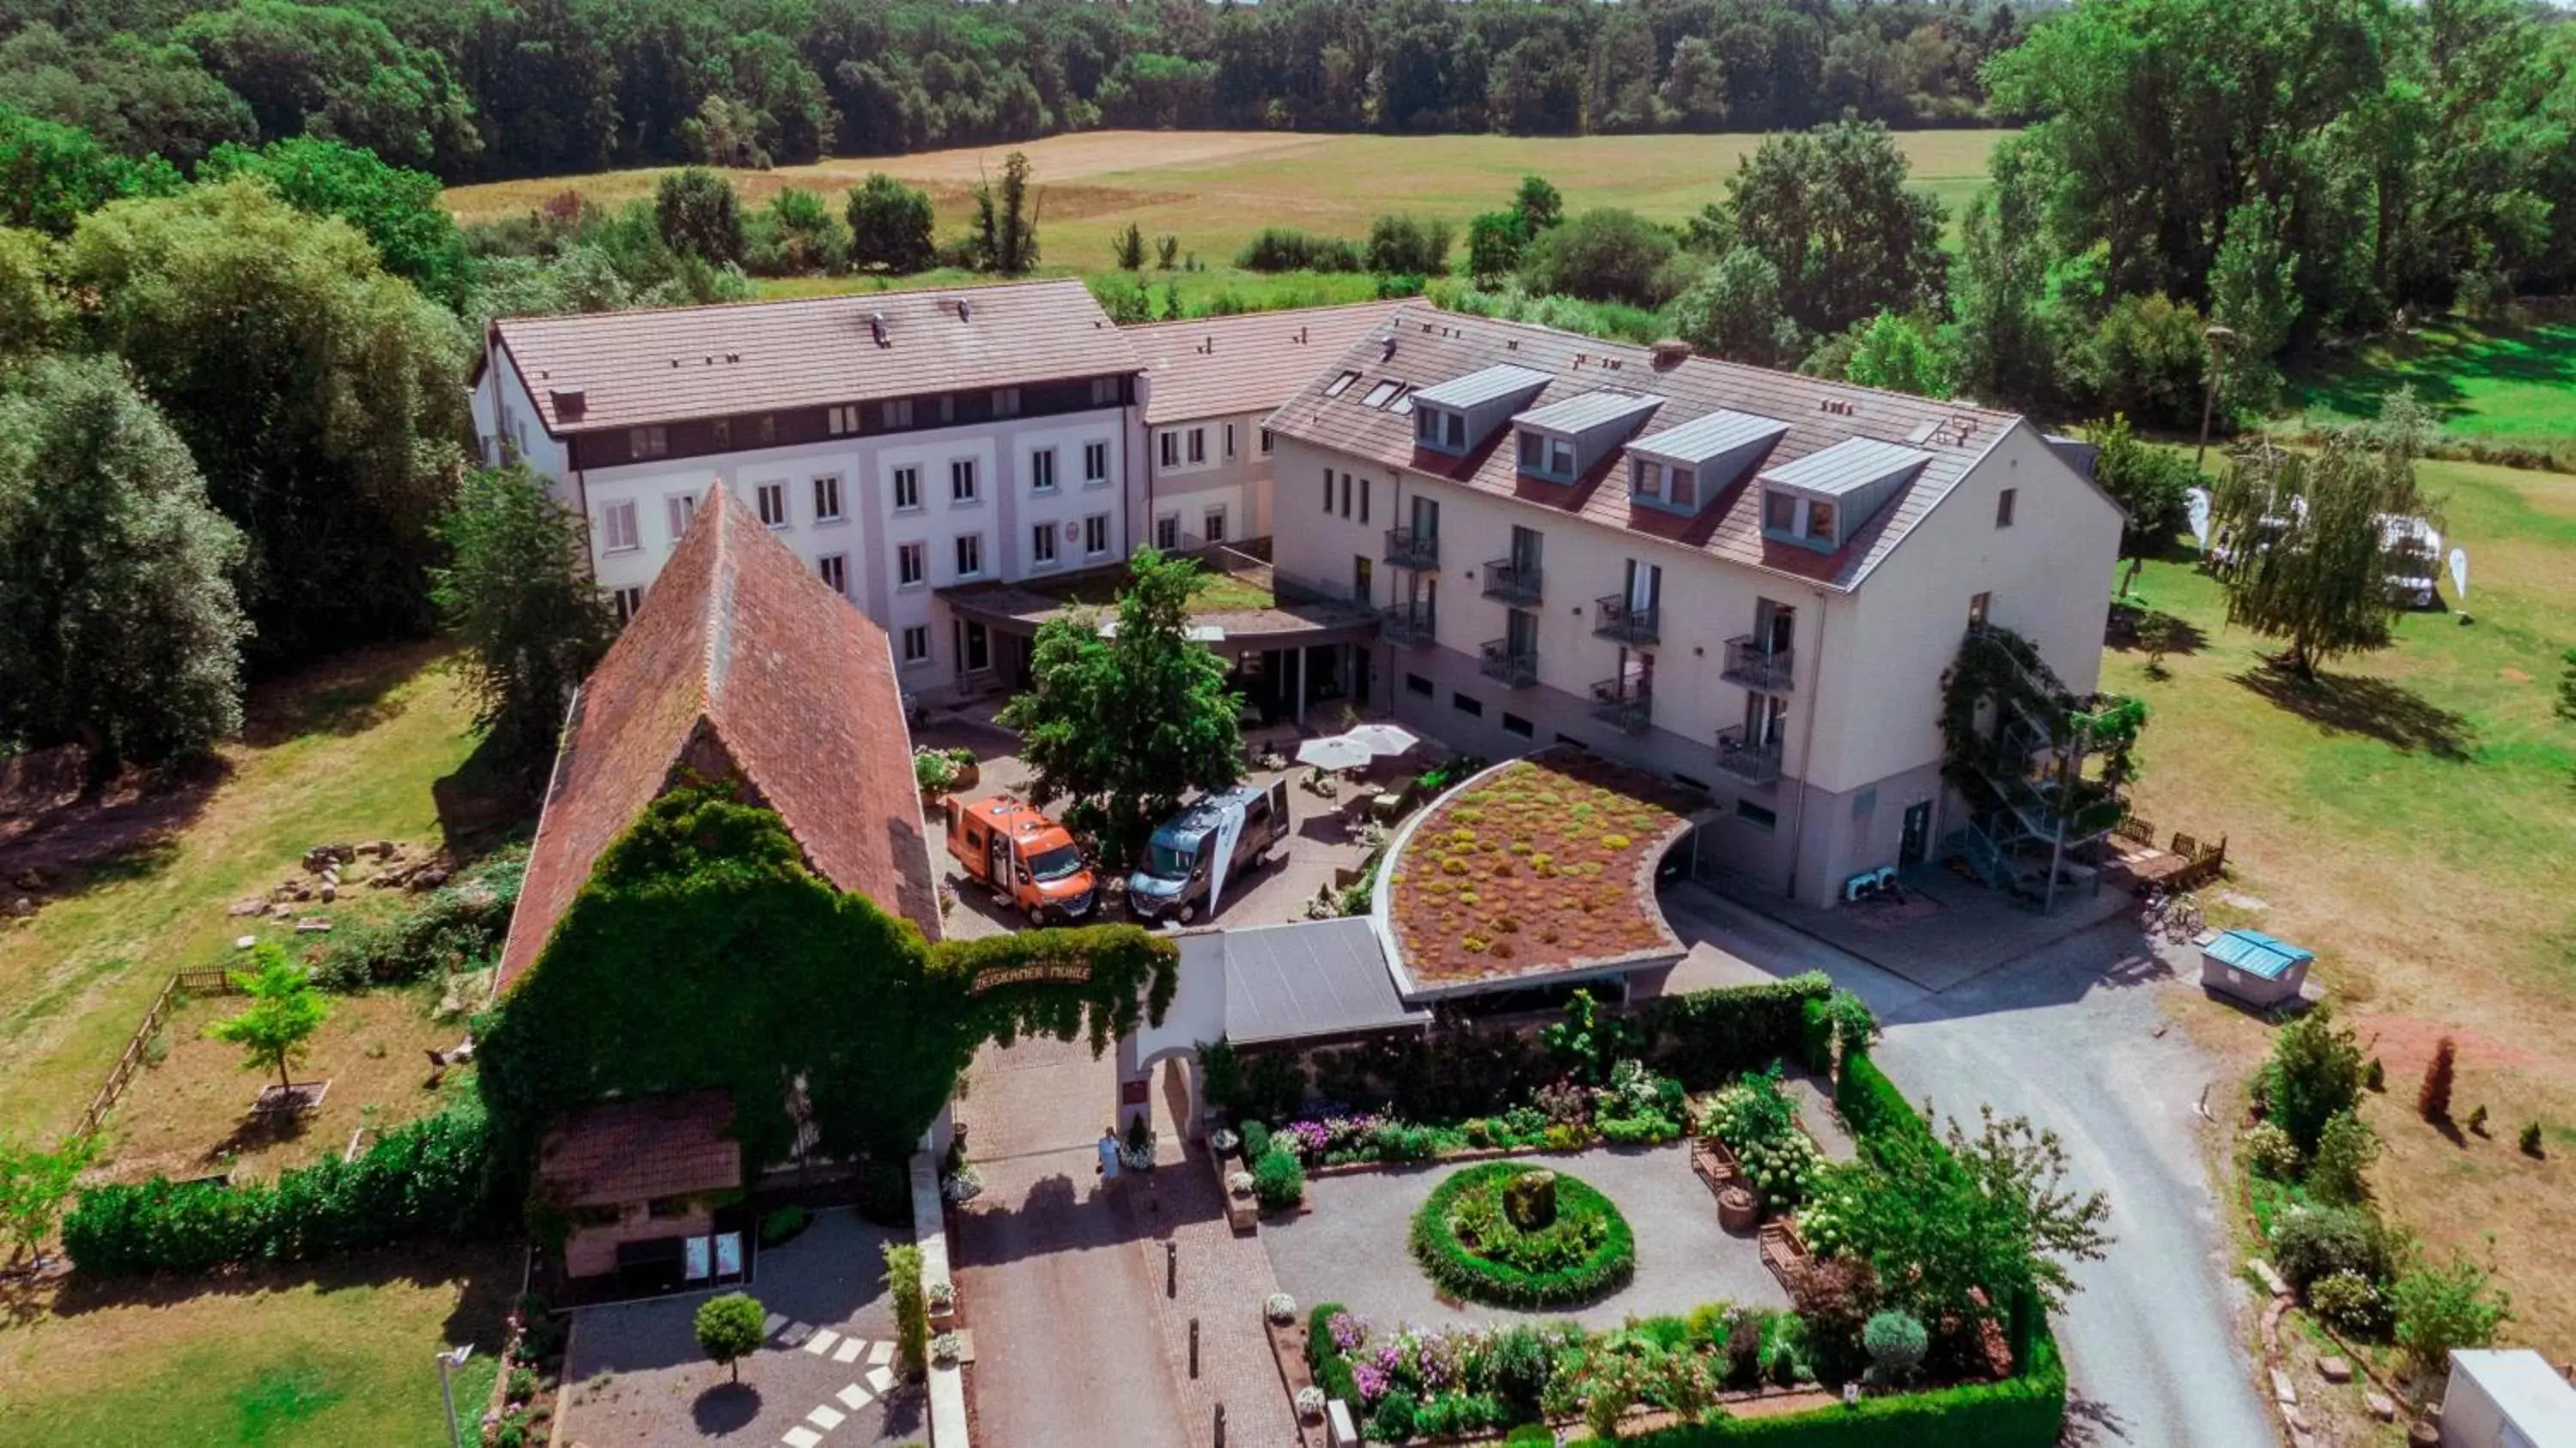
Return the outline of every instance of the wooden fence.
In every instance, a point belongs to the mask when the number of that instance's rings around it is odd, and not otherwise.
[[[241,994],[228,973],[218,968],[177,971],[163,987],[85,1111],[74,1133],[78,1136],[92,1135],[145,1062],[151,1040],[157,1035],[172,1010],[186,997]]]

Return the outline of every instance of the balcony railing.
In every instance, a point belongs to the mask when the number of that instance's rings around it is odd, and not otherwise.
[[[1430,602],[1416,601],[1398,603],[1380,610],[1381,636],[1393,646],[1410,649],[1430,646],[1435,640],[1435,608]]]
[[[1591,689],[1591,716],[1626,733],[1642,732],[1651,723],[1652,686],[1632,676],[1596,682]]]
[[[1410,527],[1397,527],[1386,530],[1383,561],[1391,566],[1428,570],[1438,568],[1438,537],[1436,533],[1421,533]]]
[[[1536,651],[1530,648],[1514,649],[1509,640],[1488,641],[1481,646],[1479,668],[1483,675],[1514,689],[1528,687],[1536,682],[1538,674]]]
[[[1542,570],[1535,566],[1523,566],[1506,559],[1489,561],[1485,566],[1482,592],[1485,597],[1513,605],[1535,605],[1542,601]]]
[[[1753,785],[1768,785],[1777,781],[1782,771],[1782,744],[1779,736],[1759,741],[1749,739],[1747,729],[1739,725],[1720,730],[1716,740],[1717,768],[1735,778]]]
[[[1789,693],[1794,687],[1794,650],[1764,648],[1756,637],[1748,635],[1729,639],[1721,678],[1748,688],[1769,693]]]
[[[1659,641],[1660,608],[1652,605],[1639,606],[1633,603],[1624,595],[1614,594],[1597,599],[1593,631],[1596,636],[1629,645],[1653,644]]]

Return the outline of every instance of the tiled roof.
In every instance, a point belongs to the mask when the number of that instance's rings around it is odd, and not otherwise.
[[[728,1136],[735,1116],[730,1094],[720,1088],[616,1100],[568,1113],[555,1122],[542,1143],[536,1174],[540,1195],[557,1207],[622,1204],[726,1190],[742,1186],[741,1146]]]
[[[1135,372],[1141,365],[1136,352],[1079,280],[859,294],[772,302],[503,319],[492,327],[525,383],[548,432],[553,435],[925,394]],[[580,391],[579,416],[564,417],[555,393]],[[886,342],[875,341],[873,316],[884,318]]]
[[[1267,421],[1275,433],[1417,475],[1432,477],[1840,590],[1856,587],[2009,429],[2023,424],[2017,415],[1692,356],[1659,369],[1650,350],[1532,325],[1446,312],[1411,302],[1394,317],[1395,355],[1381,361],[1379,346],[1367,341],[1326,366]],[[1358,370],[1368,386],[1385,377],[1411,385],[1428,402],[1503,367],[1534,370],[1548,382],[1531,405],[1544,405],[1608,387],[1665,397],[1653,421],[1666,431],[1722,410],[1777,420],[1786,430],[1762,462],[1777,467],[1857,437],[1908,443],[1928,458],[1916,475],[1831,555],[1761,536],[1759,490],[1740,480],[1691,516],[1632,503],[1624,481],[1625,451],[1609,453],[1572,487],[1519,478],[1508,426],[1498,428],[1462,459],[1415,446],[1412,419],[1360,406],[1366,384],[1329,398],[1323,390],[1341,371]]]
[[[1150,373],[1150,392],[1145,421],[1153,425],[1269,410],[1297,391],[1319,368],[1388,320],[1401,304],[1387,301],[1244,314],[1129,326],[1121,330],[1132,341]]]
[[[665,789],[682,757],[704,735],[780,816],[815,870],[841,890],[865,896],[937,940],[939,924],[930,857],[899,688],[885,631],[807,571],[795,555],[719,483],[709,494],[626,630],[583,685],[552,780],[497,979],[504,991],[537,957],[590,874],[595,861]]]

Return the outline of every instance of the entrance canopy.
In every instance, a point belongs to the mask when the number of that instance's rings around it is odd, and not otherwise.
[[[1305,1039],[1428,1026],[1430,1011],[1406,1003],[1396,991],[1375,930],[1364,916],[1225,931],[1225,1035],[1236,1044]]]

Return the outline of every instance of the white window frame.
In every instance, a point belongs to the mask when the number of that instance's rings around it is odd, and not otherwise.
[[[1155,520],[1155,546],[1158,550],[1167,552],[1176,550],[1180,546],[1181,532],[1178,512],[1160,514]]]
[[[1055,525],[1049,521],[1033,525],[1032,534],[1031,562],[1033,567],[1055,567],[1059,562]]]
[[[604,504],[602,510],[602,554],[612,554],[638,551],[641,547],[636,507],[632,500],[618,500]]]
[[[1206,508],[1203,515],[1203,540],[1210,545],[1227,541],[1227,506],[1220,504]]]
[[[662,424],[629,428],[630,456],[636,458],[657,458],[669,455],[667,430]]]
[[[881,403],[883,417],[888,430],[908,429],[913,426],[913,403],[911,398],[898,398]]]
[[[1275,439],[1272,430],[1262,426],[1258,431],[1258,454],[1263,457],[1270,457],[1274,452]]]
[[[774,530],[783,530],[793,525],[784,480],[755,484],[756,510],[764,526]]]
[[[685,538],[694,520],[694,512],[698,499],[695,493],[670,494],[666,499],[666,518],[675,544]]]
[[[621,627],[631,622],[641,608],[646,590],[643,585],[632,585],[611,590],[612,608],[618,623]]]
[[[1106,485],[1109,481],[1109,444],[1105,441],[1093,441],[1084,444],[1084,483],[1085,487]]]
[[[1090,388],[1091,405],[1095,407],[1118,406],[1119,394],[1119,378],[1112,376],[1092,378]]]
[[[1029,455],[1032,492],[1052,494],[1057,491],[1057,449],[1051,446],[1034,449]]]
[[[928,585],[926,542],[912,541],[897,545],[897,569],[898,589],[919,589]]]
[[[1094,558],[1106,555],[1110,547],[1110,515],[1106,513],[1095,513],[1085,517],[1083,521],[1085,556]]]
[[[1192,466],[1203,465],[1207,460],[1207,439],[1205,427],[1199,426],[1188,429],[1188,459]]]
[[[815,476],[812,481],[815,522],[819,524],[845,521],[842,479],[837,473]]]
[[[1167,429],[1158,434],[1158,464],[1165,469],[1173,469],[1179,467],[1179,434],[1177,430]]]
[[[923,508],[919,465],[896,466],[892,471],[891,487],[894,511],[899,513],[920,512]]]
[[[1237,430],[1235,424],[1228,422],[1222,426],[1223,457],[1230,460],[1236,456],[1237,446]]]
[[[955,535],[953,543],[953,561],[956,565],[956,577],[963,580],[985,577],[982,536],[979,531]]]
[[[1018,387],[1002,387],[993,390],[991,404],[993,416],[997,418],[1011,418],[1019,415],[1021,407],[1021,393]]]
[[[980,504],[980,482],[976,459],[972,457],[950,459],[951,506],[971,506]]]
[[[901,661],[905,667],[925,666],[931,662],[930,628],[927,624],[903,626],[900,637]]]
[[[845,598],[848,597],[847,555],[843,552],[820,556],[817,563],[818,575],[826,585]]]
[[[828,408],[827,431],[830,436],[842,436],[855,434],[860,430],[858,406],[853,405],[841,405]]]

